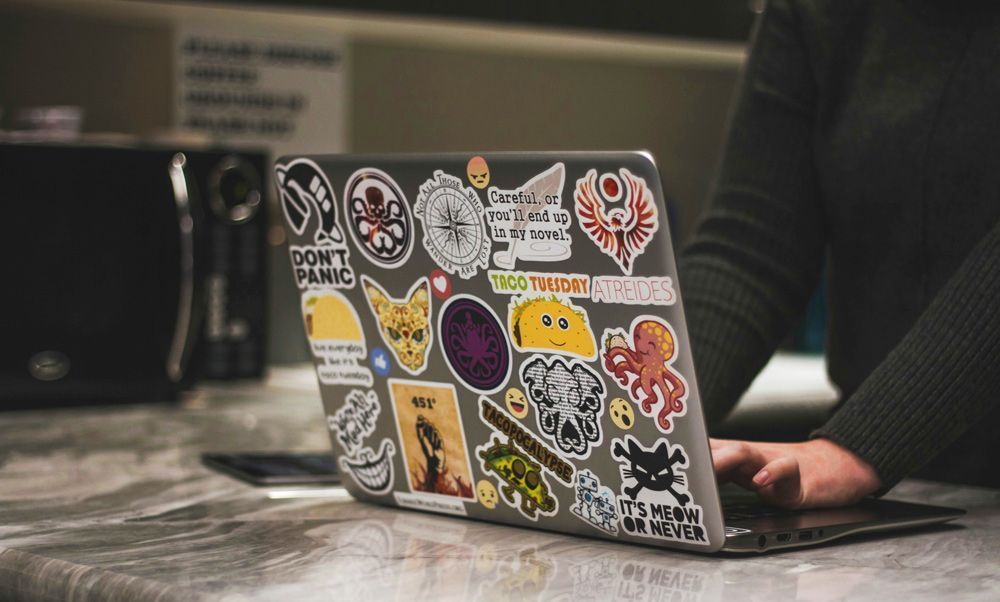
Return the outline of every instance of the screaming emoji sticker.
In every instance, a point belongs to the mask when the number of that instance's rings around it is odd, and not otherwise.
[[[624,398],[618,397],[610,401],[608,412],[613,423],[619,428],[623,430],[630,430],[635,422],[634,410],[631,405]]]
[[[581,228],[603,253],[611,257],[620,267],[625,275],[632,275],[635,258],[642,253],[659,227],[653,196],[643,178],[633,175],[627,169],[621,168],[618,175],[607,173],[601,176],[599,186],[597,172],[592,168],[584,178],[577,180],[575,196],[575,211]]]
[[[518,351],[542,351],[578,357],[589,361],[596,358],[596,345],[587,314],[584,310],[554,296],[513,298],[508,307],[508,322],[513,344]]]
[[[511,387],[505,392],[505,400],[506,406],[511,415],[518,419],[524,419],[528,414],[529,409],[527,400],[523,392],[517,388]]]
[[[422,278],[414,283],[404,299],[393,299],[374,280],[362,275],[362,284],[368,300],[370,308],[379,325],[379,331],[384,342],[389,345],[399,364],[410,374],[417,375],[426,368],[429,347],[431,343],[431,304],[428,279]]]

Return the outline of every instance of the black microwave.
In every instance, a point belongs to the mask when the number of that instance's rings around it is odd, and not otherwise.
[[[200,378],[241,378],[261,376],[265,361],[266,277],[266,214],[264,202],[267,156],[259,152],[41,144],[0,144],[0,200],[3,206],[0,241],[0,407],[88,401],[169,400]]]

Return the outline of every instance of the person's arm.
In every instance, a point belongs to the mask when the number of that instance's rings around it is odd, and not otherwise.
[[[727,143],[709,210],[703,218],[694,239],[680,254],[678,283],[681,290],[703,407],[710,426],[726,415],[801,316],[816,285],[824,256],[826,236],[813,150],[817,90],[796,14],[787,0],[772,0],[759,22],[730,125]]]

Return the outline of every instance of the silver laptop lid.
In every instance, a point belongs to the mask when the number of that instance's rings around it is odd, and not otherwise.
[[[283,157],[276,163],[276,179],[288,229],[290,255],[334,449],[349,493],[362,500],[527,527],[708,552],[723,546],[724,529],[676,277],[676,270],[659,176],[651,157],[643,153],[554,152],[415,155]]]

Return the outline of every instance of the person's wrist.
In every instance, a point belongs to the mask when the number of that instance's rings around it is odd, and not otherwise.
[[[881,480],[873,466],[861,457],[849,449],[827,438],[820,437],[806,442],[819,452],[824,462],[831,462],[834,474],[839,481],[853,484],[855,501],[873,493],[881,487]]]

